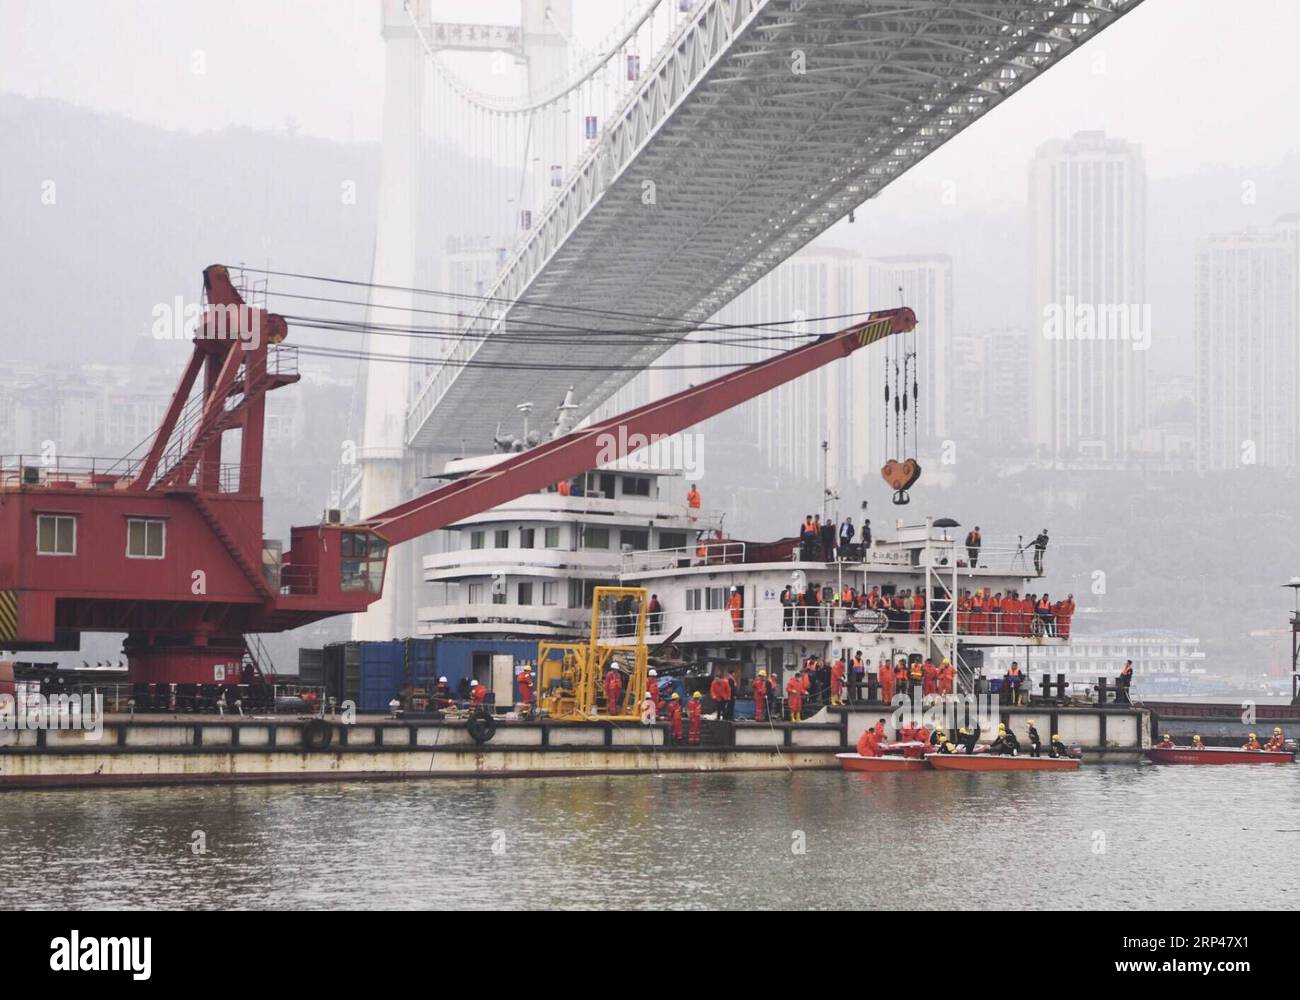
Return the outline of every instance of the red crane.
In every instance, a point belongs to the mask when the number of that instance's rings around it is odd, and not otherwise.
[[[662,436],[675,433],[886,337],[914,329],[917,318],[905,307],[870,313],[864,322],[599,423],[550,440],[355,524],[321,523],[292,528],[289,550],[278,563],[276,545],[263,542],[261,482],[265,393],[298,381],[294,349],[281,346],[287,332],[284,318],[246,305],[223,266],[204,270],[205,305],[189,362],[145,459],[77,469],[22,464],[0,471],[0,649],[73,649],[81,631],[125,632],[130,680],[136,683],[225,684],[256,681],[258,670],[243,636],[291,629],[326,617],[363,611],[381,595],[388,548],[618,459]],[[223,437],[239,433],[239,461],[222,464]],[[202,392],[193,390],[202,373]]]

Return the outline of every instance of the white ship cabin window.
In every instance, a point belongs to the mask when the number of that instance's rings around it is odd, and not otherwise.
[[[650,494],[650,488],[651,480],[647,477],[641,477],[623,476],[623,494],[627,496],[641,496],[648,497]]]
[[[520,528],[520,547],[530,549],[535,547],[535,529],[531,528]]]
[[[621,529],[620,534],[620,546],[628,546],[633,550],[640,551],[649,550],[649,529]]]
[[[165,553],[165,523],[162,519],[128,518],[127,525],[127,544],[126,555],[131,558],[162,559]]]
[[[706,593],[706,610],[720,610],[725,609],[728,597],[727,588],[725,587],[708,587]]]
[[[588,495],[597,494],[605,498],[614,498],[616,477],[609,473],[592,473],[588,475],[587,488]]]
[[[474,605],[482,603],[482,598],[483,584],[469,584],[467,587],[467,604]]]
[[[509,529],[502,529],[494,531],[494,548],[509,548]]]
[[[37,553],[43,555],[72,556],[76,554],[76,516],[70,515],[38,514],[37,519]]]
[[[659,531],[659,547],[662,549],[684,549],[687,545],[687,534],[684,532],[668,531]]]
[[[686,611],[697,611],[702,609],[702,592],[701,588],[692,588],[685,591],[686,607]]]
[[[554,548],[558,548],[560,544],[560,530],[558,526],[552,526],[545,529],[544,542],[544,547],[549,549]]]
[[[484,549],[485,532],[481,530],[470,532],[470,549]]]
[[[520,582],[517,586],[517,604],[525,606],[532,605],[533,601],[533,582]]]
[[[544,581],[542,587],[542,604],[546,606],[553,606],[557,604],[558,596],[558,585],[556,581]]]
[[[603,527],[588,526],[583,527],[583,544],[585,548],[594,549],[608,549],[610,545],[610,529]]]

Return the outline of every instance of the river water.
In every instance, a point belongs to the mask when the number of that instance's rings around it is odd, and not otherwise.
[[[1090,765],[1074,773],[939,774],[852,774],[817,772],[465,780],[2,793],[0,799],[0,906],[7,908],[550,908],[577,907],[678,908],[1262,908],[1295,906],[1300,880],[1294,860],[1300,845],[1300,770],[1293,766],[1224,768]]]

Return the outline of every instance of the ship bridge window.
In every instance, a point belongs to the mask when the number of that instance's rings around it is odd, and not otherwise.
[[[494,548],[509,548],[509,529],[502,529],[494,531]]]
[[[485,532],[481,530],[470,532],[470,549],[484,549]]]
[[[687,590],[685,594],[687,611],[696,611],[701,610],[701,588],[692,588]]]
[[[605,527],[588,526],[584,526],[582,534],[583,546],[590,549],[608,549],[610,544],[610,530]]]
[[[623,494],[629,496],[643,496],[648,497],[650,494],[650,486],[651,480],[647,477],[639,477],[625,476],[623,479]]]
[[[161,559],[165,553],[165,523],[162,519],[144,518],[127,518],[127,542],[126,555],[130,558]]]
[[[74,556],[76,551],[77,518],[73,515],[62,515],[42,514],[37,516],[37,553],[42,555]]]
[[[517,602],[519,605],[526,606],[533,604],[533,586],[532,582],[521,582],[517,584]]]
[[[710,587],[706,589],[706,610],[721,610],[726,608],[727,600],[727,587]]]
[[[659,547],[662,549],[684,549],[687,545],[687,536],[686,532],[666,531],[659,532]]]
[[[542,587],[542,605],[553,606],[557,604],[558,594],[558,583],[555,581],[544,581]]]
[[[645,529],[622,529],[620,533],[620,545],[635,551],[646,551],[649,547],[649,531]]]
[[[367,591],[373,593],[381,593],[388,544],[374,534],[364,531],[344,531],[341,538],[340,584],[342,591]]]
[[[535,547],[535,529],[531,528],[520,528],[520,547],[530,549]]]
[[[558,525],[545,528],[544,543],[544,547],[550,549],[559,547],[560,541],[560,533]]]

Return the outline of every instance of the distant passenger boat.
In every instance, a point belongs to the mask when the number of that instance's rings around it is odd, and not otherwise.
[[[1196,749],[1189,747],[1151,748],[1146,751],[1147,758],[1154,763],[1205,765],[1240,764],[1272,764],[1293,763],[1296,755],[1295,751],[1251,751],[1238,748],[1214,748]]]
[[[978,754],[974,755],[954,754],[930,754],[925,759],[932,767],[942,770],[989,771],[1070,770],[1078,769],[1081,762],[1078,758],[1066,757],[1036,757],[1020,755]]]

